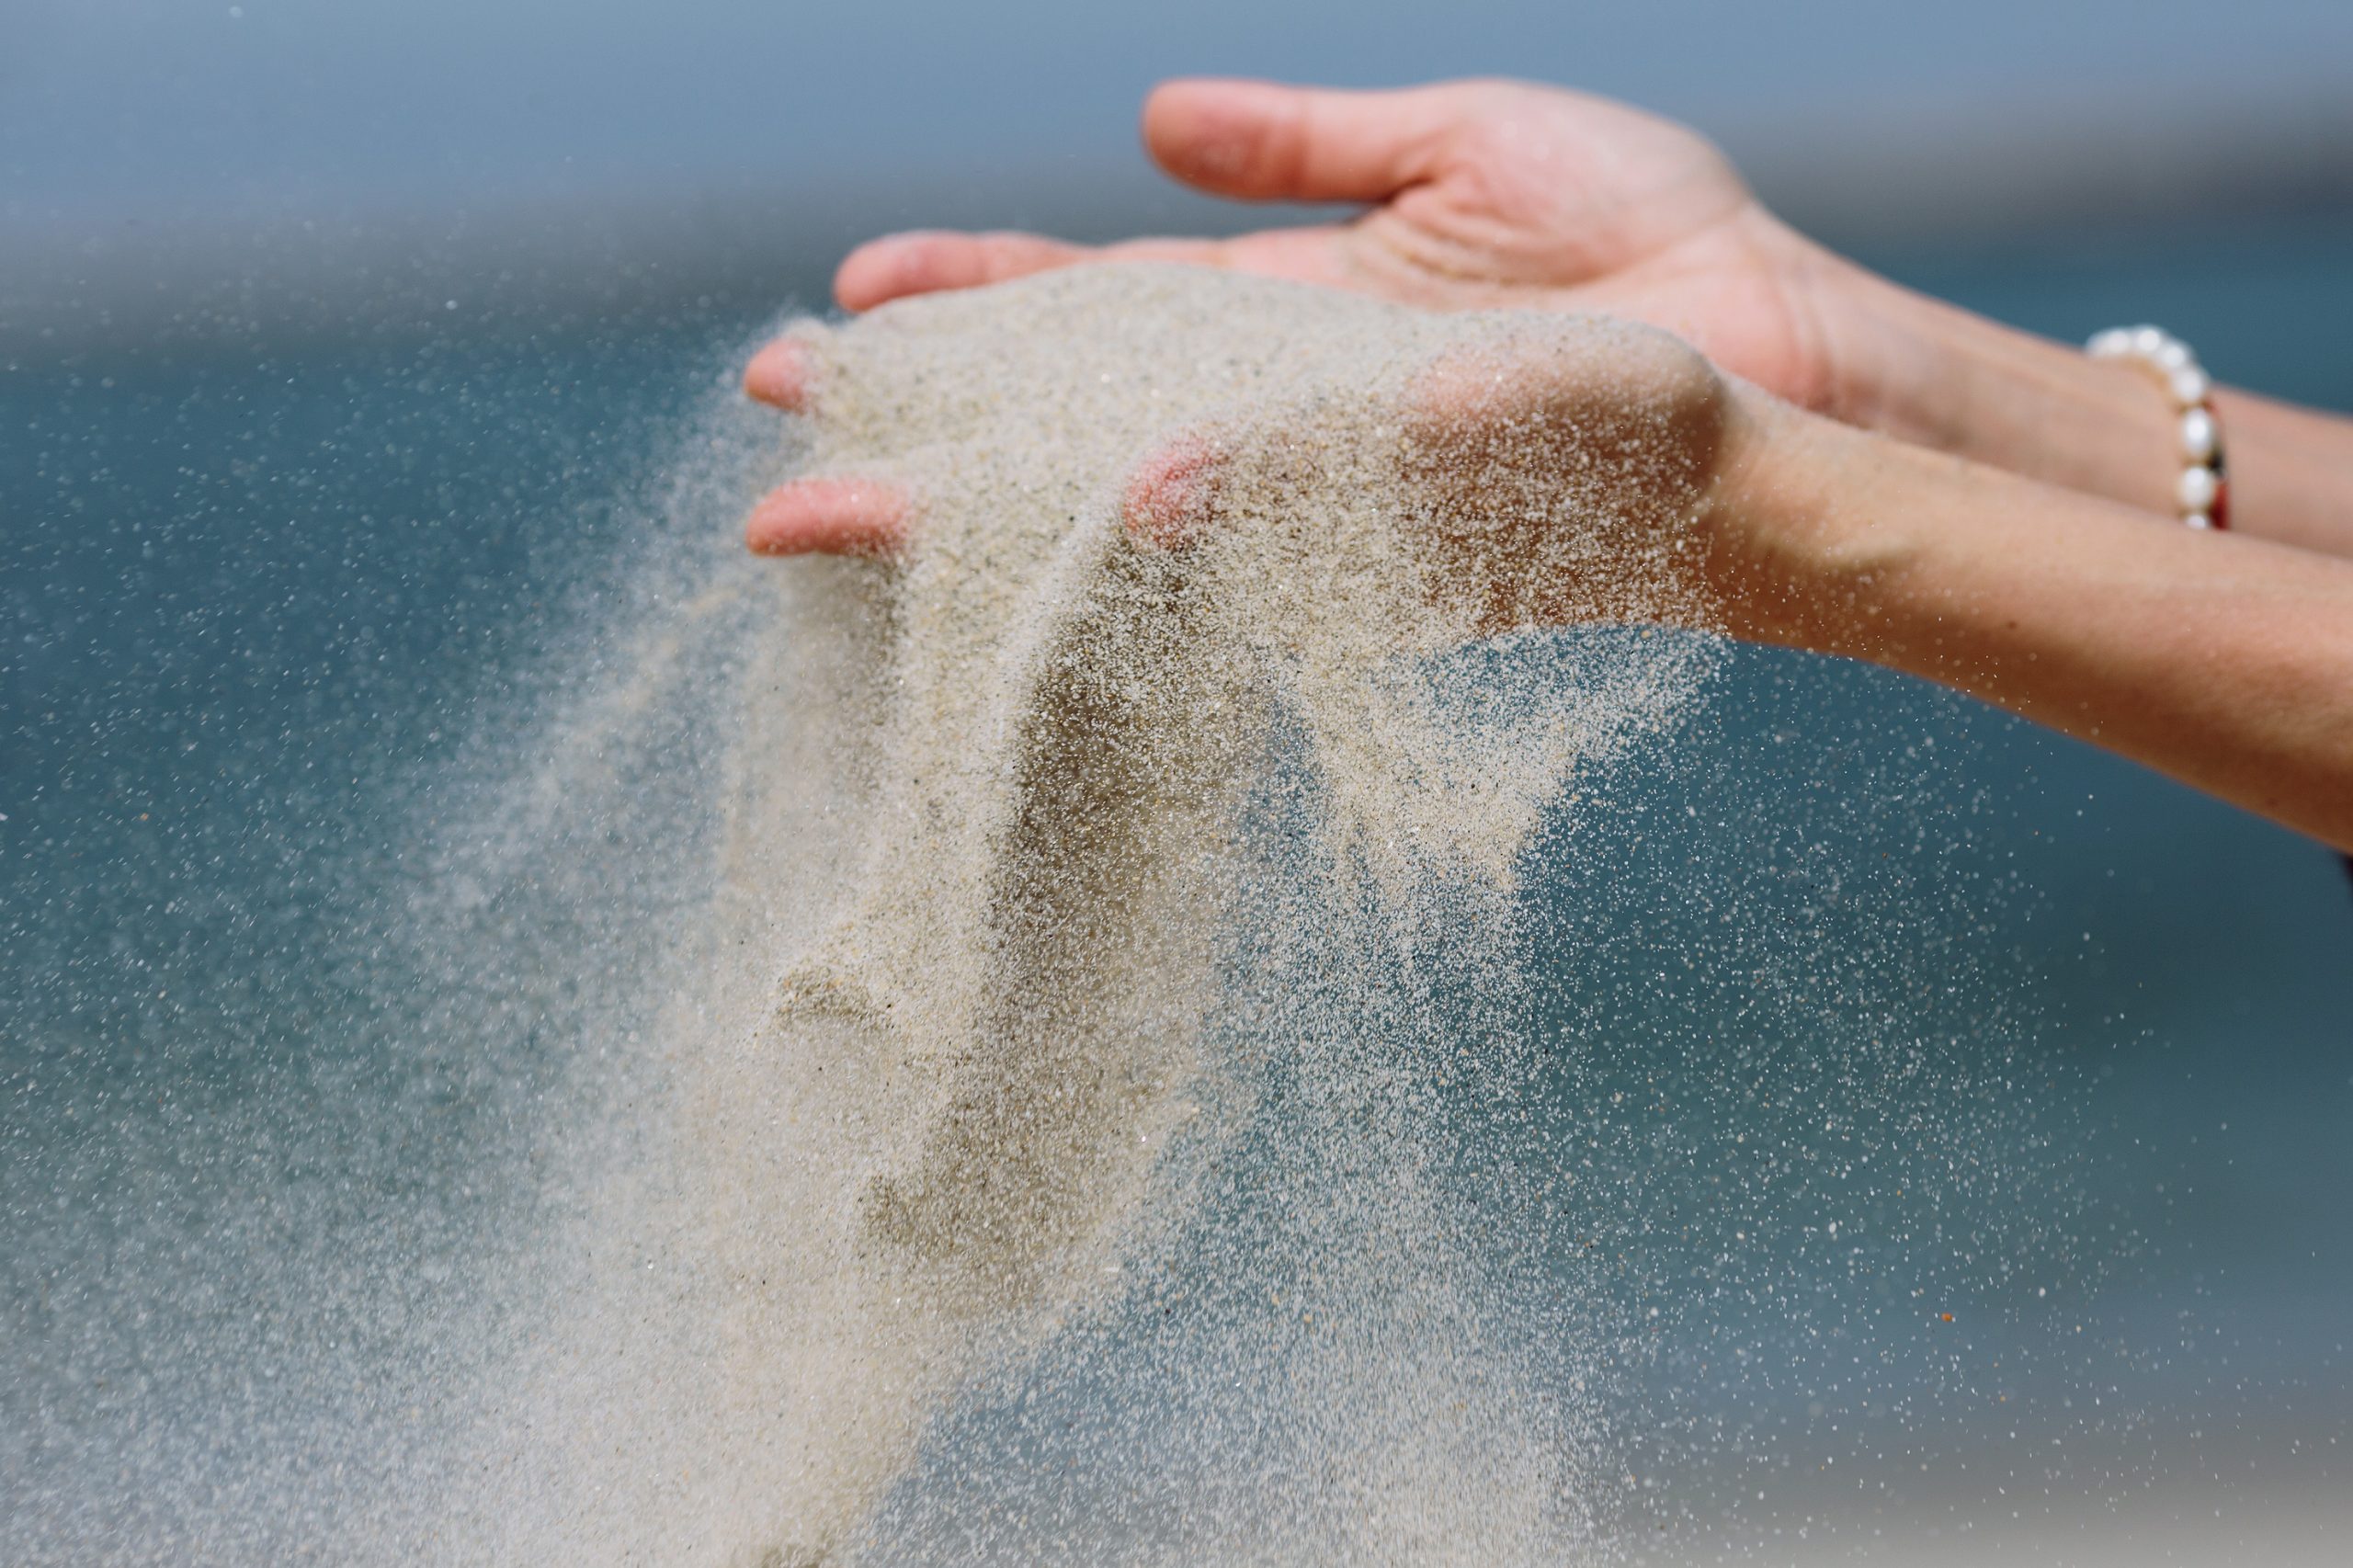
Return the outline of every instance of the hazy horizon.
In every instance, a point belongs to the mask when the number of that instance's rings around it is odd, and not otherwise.
[[[2317,0],[2263,0],[2234,8],[2225,27],[2185,0],[1988,1],[1961,13],[1819,0],[1797,9],[1691,0],[1549,8],[1519,0],[1470,0],[1438,16],[1386,1],[1204,2],[1177,14],[1041,0],[985,15],[928,0],[826,7],[692,0],[660,10],[606,0],[346,0],[331,8],[278,0],[15,0],[0,72],[0,351],[165,334],[328,328],[457,289],[596,302],[620,278],[637,294],[820,287],[829,259],[866,232],[907,224],[1033,224],[1088,237],[1146,228],[1232,227],[1252,216],[1169,192],[1134,144],[1135,106],[1154,79],[1200,71],[1365,85],[1506,73],[1617,95],[1687,119],[1722,142],[1775,205],[1840,243],[1988,236],[2065,222],[2160,218],[2188,210],[2353,210],[2353,7]]]

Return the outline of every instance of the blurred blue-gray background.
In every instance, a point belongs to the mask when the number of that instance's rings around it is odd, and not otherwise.
[[[2062,338],[2145,318],[2179,331],[2224,380],[2343,410],[2353,396],[2353,8],[2337,0],[1735,4],[1018,3],[753,4],[753,0],[0,0],[0,1514],[35,1562],[200,1537],[219,1409],[274,1406],[299,1361],[321,1430],[340,1421],[318,1346],[335,1346],[359,1387],[389,1301],[425,1321],[381,1260],[432,1248],[423,1213],[462,1213],[522,1117],[508,1090],[545,1069],[540,1040],[472,1064],[381,1020],[412,1004],[370,968],[417,855],[415,801],[529,695],[673,461],[763,324],[788,304],[819,305],[842,250],[894,225],[1021,225],[1091,237],[1262,221],[1169,189],[1135,150],[1135,107],[1160,76],[1213,71],[1362,85],[1504,73],[1616,94],[1699,124],[1799,223],[1919,287]],[[2050,1218],[2072,1293],[2039,1306],[1951,1254],[1939,1275],[1986,1326],[1965,1354],[2018,1369],[1837,1378],[1839,1356],[1906,1357],[1865,1338],[1830,1352],[1773,1312],[1707,1308],[1653,1374],[1660,1412],[1727,1437],[1711,1485],[1777,1488],[1726,1513],[1722,1540],[1759,1546],[1801,1519],[1998,1524],[2001,1473],[2084,1494],[2216,1521],[2190,1555],[2253,1561],[2286,1499],[2341,1494],[2353,1425],[2353,887],[2320,849],[2092,751],[1875,672],[1745,653],[1674,762],[1630,781],[1619,832],[1580,845],[1552,894],[1616,981],[1577,1004],[1605,1070],[1656,1092],[1659,1147],[1722,1153],[1728,1080],[1691,1062],[1745,1001],[1660,978],[1710,941],[1701,904],[1805,936],[1829,996],[1946,966],[1948,994],[1889,1004],[1925,1037],[2000,1033],[2021,1104],[2043,1096],[2071,1153]],[[234,1278],[364,1233],[403,1241],[236,1339]],[[1874,1463],[1870,1515],[1788,1482],[1791,1453]],[[287,1444],[256,1437],[236,1475],[284,1461]],[[1954,1235],[2011,1233],[1961,1198]]]
[[[2353,187],[2353,11],[2330,0],[2265,0],[2220,11],[2190,0],[1993,0],[1962,8],[1828,0],[1770,8],[1702,0],[1550,6],[1483,0],[1435,9],[1386,0],[1125,6],[1049,0],[991,7],[904,0],[851,6],[699,0],[657,7],[600,0],[12,0],[0,27],[0,345],[37,333],[119,335],[245,324],[303,329],[441,308],[460,281],[460,312],[719,296],[767,300],[814,277],[855,236],[897,222],[1034,222],[1096,234],[1210,220],[1152,180],[1133,145],[1135,107],[1154,79],[1179,73],[1252,74],[1365,85],[1476,73],[1523,74],[1620,96],[1691,122],[1722,141],[1779,209],[1842,243],[1931,239],[1974,244],[2048,225],[2341,204]]]

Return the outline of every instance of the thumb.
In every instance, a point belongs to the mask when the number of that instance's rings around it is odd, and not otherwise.
[[[1192,79],[1166,83],[1152,93],[1143,110],[1142,135],[1150,155],[1176,178],[1215,194],[1247,199],[1379,201],[1433,177],[1450,134],[1471,116],[1474,84],[1449,84],[1392,91],[1345,91],[1232,79]]]

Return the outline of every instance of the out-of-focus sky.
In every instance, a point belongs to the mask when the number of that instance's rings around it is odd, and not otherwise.
[[[1236,73],[1365,85],[1490,72],[1549,79],[1626,97],[1699,124],[1748,163],[1795,146],[1799,164],[1883,147],[1963,157],[1983,139],[1981,192],[2066,156],[2076,127],[2128,142],[2144,133],[2196,149],[2201,126],[2245,129],[2353,102],[2353,0],[1171,0],[1154,6],[1084,0],[0,0],[0,245],[32,272],[104,250],[120,279],[244,245],[264,269],[302,222],[429,225],[457,212],[478,232],[528,227],[530,210],[631,209],[656,228],[692,192],[837,207],[853,192],[888,220],[896,190],[1119,189],[1150,183],[1133,140],[1136,105],[1152,81],[1178,73]],[[2161,185],[2170,149],[2136,177]]]
[[[890,176],[911,168],[1097,162],[1129,154],[1136,99],[1159,75],[1213,70],[1370,85],[1476,72],[1533,75],[1626,96],[1731,134],[1790,122],[1868,123],[1912,106],[2012,108],[2143,97],[2183,118],[2242,111],[2267,97],[2353,86],[2353,4],[2337,0],[1974,0],[1963,5],[1863,0],[1176,0],[1154,6],[1074,0],[16,0],[0,9],[0,155],[8,208],[23,216],[171,218],[229,207],[472,200],[551,187],[622,190],[676,181]]]

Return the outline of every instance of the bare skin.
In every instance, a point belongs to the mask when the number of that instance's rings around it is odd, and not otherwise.
[[[1738,637],[1870,661],[1939,682],[2121,755],[2342,849],[2353,850],[2353,564],[2267,540],[2158,527],[2130,507],[1905,445],[1760,401],[1743,445],[1751,455],[1719,501],[1725,592]]]
[[[1684,128],[1611,101],[1529,84],[1477,80],[1386,92],[1336,92],[1225,80],[1164,85],[1145,105],[1142,138],[1155,161],[1180,181],[1236,200],[1362,201],[1369,210],[1347,223],[1270,230],[1223,240],[1154,239],[1091,248],[1026,234],[911,233],[877,240],[849,256],[835,278],[840,302],[856,312],[906,295],[995,282],[1077,262],[1174,259],[1350,289],[1427,308],[1552,309],[1622,315],[1670,330],[1730,371],[1809,411],[2168,517],[2177,463],[2170,408],[2138,374],[1901,289],[1809,241],[1763,209],[1716,148]],[[2254,536],[2353,557],[2353,423],[2225,389],[2215,399],[2232,447],[2234,528]],[[756,358],[745,377],[752,396],[791,408],[804,376],[781,344]],[[835,510],[804,505],[784,515],[790,527],[829,528]]]
[[[1681,129],[1602,100],[1510,84],[1467,83],[1393,94],[1334,94],[1233,83],[1183,83],[1155,93],[1145,117],[1147,145],[1181,179],[1241,199],[1356,199],[1378,204],[1355,222],[1211,241],[1147,241],[1095,251],[1019,235],[904,235],[868,245],[844,262],[836,290],[848,308],[1094,259],[1176,258],[1357,289],[1423,305],[1607,311],[1669,327],[1699,347],[1643,368],[1643,380],[1711,433],[1693,520],[1706,540],[1710,595],[1733,636],[1865,660],[1938,681],[2112,750],[2338,846],[2353,849],[2353,423],[2226,392],[2217,401],[2232,442],[2236,537],[2162,526],[2177,462],[2165,402],[2136,374],[1907,293],[1821,250],[1764,212],[1713,149]],[[890,553],[921,523],[916,501],[882,486],[834,477],[785,486],[758,504],[745,531],[755,551]],[[1214,522],[1214,451],[1185,443],[1140,458],[1127,508],[1139,539],[1166,545]],[[821,393],[790,345],[774,345],[747,368],[746,390],[776,406],[822,418]],[[1488,559],[1463,587],[1494,602],[1531,607],[1573,599]],[[1576,402],[1556,369],[1528,364],[1521,398]],[[1455,410],[1458,449],[1482,450],[1479,403]]]

